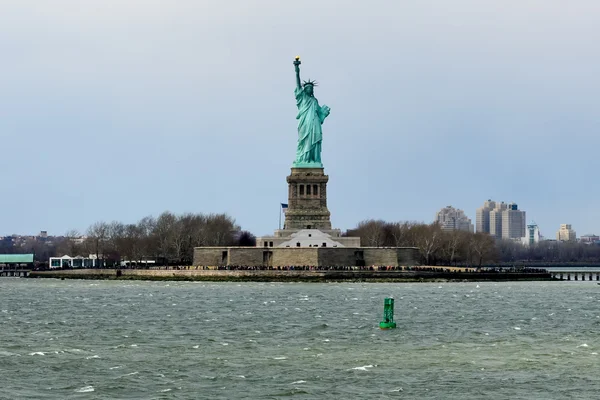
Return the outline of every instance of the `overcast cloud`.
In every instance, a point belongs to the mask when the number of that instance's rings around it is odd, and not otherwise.
[[[540,225],[543,235],[553,237],[560,223],[571,223],[578,234],[600,233],[598,150],[600,146],[600,56],[597,50],[600,33],[600,3],[596,0],[464,0],[362,1],[138,0],[3,0],[0,4],[0,165],[4,190],[0,205],[0,234],[81,231],[97,220],[132,222],[168,210],[175,212],[227,212],[243,227],[259,235],[272,232],[278,225],[279,202],[287,202],[286,176],[295,156],[296,134],[293,56],[302,56],[302,78],[317,79],[316,97],[333,110],[324,125],[323,161],[329,177],[328,202],[334,226],[347,230],[363,219],[432,221],[436,211],[448,204],[463,209],[475,224],[475,211],[487,198],[515,203]]]

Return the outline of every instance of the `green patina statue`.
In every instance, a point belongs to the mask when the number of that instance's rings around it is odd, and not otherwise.
[[[321,157],[322,133],[322,125],[325,119],[330,113],[330,109],[327,105],[319,106],[318,101],[314,96],[314,86],[316,86],[316,82],[309,80],[301,84],[299,67],[301,63],[298,56],[294,61],[296,76],[296,85],[295,94],[298,110],[297,118],[298,122],[298,141],[295,161],[292,167],[299,168],[322,168]]]

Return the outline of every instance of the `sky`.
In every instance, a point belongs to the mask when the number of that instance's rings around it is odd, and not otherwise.
[[[3,193],[0,199],[0,235],[47,232],[58,236],[74,228],[83,233],[95,221],[131,222],[163,212],[228,213],[242,228],[263,236],[278,228],[280,204],[287,202],[287,176],[295,156],[297,135],[293,58],[301,55],[301,78],[318,80],[315,96],[332,110],[323,127],[323,162],[328,178],[328,203],[333,226],[346,231],[365,219],[432,222],[438,209],[450,205],[464,210],[475,224],[475,210],[487,199],[516,203],[539,225],[543,235],[553,238],[561,223],[571,223],[578,234],[600,233],[598,153],[600,148],[600,3],[596,0],[404,0],[400,1],[276,0],[3,0],[0,4],[0,164]]]

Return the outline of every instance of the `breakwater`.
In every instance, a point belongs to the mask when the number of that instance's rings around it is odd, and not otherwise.
[[[241,281],[274,282],[281,281],[304,282],[358,281],[381,282],[453,281],[494,281],[553,280],[551,274],[544,272],[525,273],[521,272],[490,272],[434,270],[424,271],[393,271],[361,270],[255,270],[224,270],[168,269],[73,269],[71,270],[31,271],[29,278],[84,279],[152,280],[210,281]]]

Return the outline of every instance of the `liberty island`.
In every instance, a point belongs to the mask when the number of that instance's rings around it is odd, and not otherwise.
[[[332,111],[328,105],[321,106],[314,94],[316,82],[311,80],[302,81],[300,75],[301,58],[297,56],[293,62],[295,70],[295,86],[294,93],[297,110],[297,136],[296,156],[291,168],[291,174],[286,178],[288,186],[288,200],[283,229],[277,229],[272,236],[259,237],[255,248],[241,247],[195,247],[193,266],[239,266],[275,268],[290,266],[318,267],[327,266],[362,267],[369,265],[383,265],[397,267],[403,265],[418,265],[419,251],[417,247],[361,247],[360,237],[343,236],[341,230],[333,228],[330,219],[331,214],[327,205],[327,184],[330,178],[325,174],[322,160],[323,124]]]

